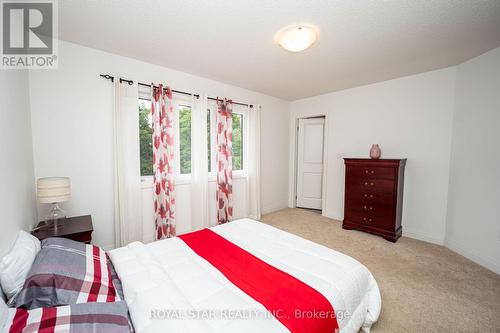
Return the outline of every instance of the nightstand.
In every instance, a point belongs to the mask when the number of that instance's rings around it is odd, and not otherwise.
[[[60,225],[57,230],[52,229],[48,228],[43,228],[33,231],[32,234],[40,240],[42,240],[51,237],[61,237],[89,244],[92,240],[91,236],[93,229],[91,215],[86,215],[84,216],[70,217],[59,220]],[[43,223],[41,222],[36,227]]]

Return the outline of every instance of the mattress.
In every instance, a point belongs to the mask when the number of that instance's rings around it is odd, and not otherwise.
[[[214,267],[194,252],[180,238],[171,238],[147,244],[136,242],[108,252],[122,284],[124,296],[127,303],[135,330],[140,333],[165,331],[172,332],[289,332],[287,328],[266,311],[263,305],[257,302],[234,285]],[[358,332],[360,328],[367,333],[378,318],[381,307],[381,300],[377,283],[366,267],[349,256],[251,219],[242,219],[211,228],[214,232],[271,265],[295,277],[323,294],[333,306],[341,332]]]

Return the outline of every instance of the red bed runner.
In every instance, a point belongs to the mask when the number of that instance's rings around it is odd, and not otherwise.
[[[293,333],[332,333],[338,331],[338,325],[333,307],[323,295],[313,288],[294,277],[270,265],[210,230],[206,229],[179,236],[193,251],[206,260],[216,268],[236,286],[261,304],[268,310],[286,327]]]

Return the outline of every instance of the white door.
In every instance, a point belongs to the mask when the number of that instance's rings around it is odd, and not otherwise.
[[[325,118],[312,118],[310,119],[299,119],[298,140],[297,186],[297,201],[296,206],[301,208],[322,209],[322,185],[323,163],[324,127],[325,123]]]

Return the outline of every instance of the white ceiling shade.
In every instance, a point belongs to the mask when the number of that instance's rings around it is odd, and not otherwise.
[[[63,40],[208,78],[289,100],[294,100],[455,65],[479,55],[500,45],[500,0],[467,1],[447,0],[423,1],[408,0],[388,1],[358,0],[317,0],[313,1],[295,0],[228,0],[210,1],[188,0],[140,0],[101,1],[74,0],[59,2],[59,36]],[[321,29],[319,42],[304,52],[294,53],[284,52],[275,42],[275,33],[283,27],[293,23],[312,23]],[[83,65],[89,59],[81,59]],[[63,53],[59,60],[64,62]]]
[[[284,28],[277,33],[277,40],[280,46],[286,50],[292,52],[298,52],[303,51],[310,47],[318,38],[318,29],[310,25],[297,25],[291,26]]]

